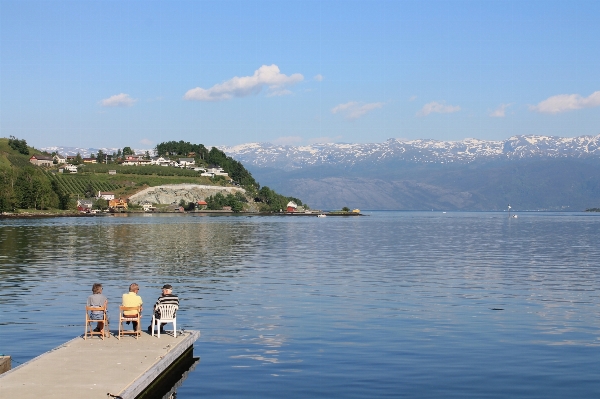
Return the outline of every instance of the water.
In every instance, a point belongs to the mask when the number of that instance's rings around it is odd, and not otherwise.
[[[93,282],[103,282],[113,320],[122,294],[131,282],[138,282],[146,305],[153,304],[163,283],[171,283],[182,299],[177,325],[203,331],[194,353],[202,359],[177,391],[177,398],[363,398],[367,397],[474,398],[594,398],[600,396],[600,318],[598,293],[600,284],[600,217],[593,214],[524,213],[512,220],[504,213],[368,212],[366,217],[210,217],[171,215],[0,220],[0,352],[12,355],[18,365],[83,333],[83,307]]]

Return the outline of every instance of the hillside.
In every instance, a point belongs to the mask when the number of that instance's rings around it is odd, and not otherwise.
[[[76,173],[59,173],[59,165],[55,164],[48,167],[33,166],[29,161],[31,155],[43,153],[27,145],[24,140],[2,138],[0,142],[0,212],[12,212],[17,209],[76,209],[76,199],[96,196],[99,191],[109,191],[114,193],[116,197],[127,198],[150,187],[171,187],[182,184],[188,188],[187,193],[179,189],[171,191],[165,198],[155,195],[157,203],[164,201],[184,203],[207,200],[209,209],[220,209],[224,206],[229,206],[235,211],[268,211],[281,209],[291,198],[280,195],[266,187],[261,188],[244,166],[214,147],[209,151],[200,145],[195,147],[203,150],[198,156],[201,161],[207,160],[221,165],[229,175],[242,183],[242,187],[232,180],[221,176],[201,176],[199,172],[189,169],[154,165],[134,166],[121,165],[117,163],[101,164],[80,164]],[[174,152],[168,145],[174,143],[182,148],[191,144],[180,141],[165,143],[169,151]],[[198,187],[214,187],[214,189],[198,189]],[[132,201],[133,205],[144,201]],[[99,201],[95,206],[103,206]]]

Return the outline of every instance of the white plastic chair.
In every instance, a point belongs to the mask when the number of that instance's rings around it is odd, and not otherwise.
[[[175,339],[176,337],[176,312],[178,309],[178,305],[172,304],[159,304],[156,308],[152,318],[152,322],[151,326],[152,332],[152,336],[154,336],[154,331],[156,326],[158,331],[157,335],[160,339],[160,332],[162,323],[173,323],[173,331]],[[160,319],[156,318],[156,313],[160,313]]]

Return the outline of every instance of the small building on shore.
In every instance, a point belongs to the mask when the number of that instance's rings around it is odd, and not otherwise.
[[[298,207],[296,203],[292,201],[291,201],[289,202],[288,202],[286,211],[291,213],[296,212],[297,208]]]

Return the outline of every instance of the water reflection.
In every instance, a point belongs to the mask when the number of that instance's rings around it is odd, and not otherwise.
[[[600,392],[600,385],[591,371],[600,367],[598,300],[600,285],[600,249],[596,244],[600,231],[600,218],[575,215],[522,215],[513,221],[500,214],[381,213],[364,218],[270,218],[126,217],[68,220],[11,221],[0,226],[0,290],[4,313],[0,323],[1,343],[10,348],[20,348],[19,334],[27,338],[32,348],[16,350],[17,360],[34,356],[81,333],[84,324],[81,309],[93,281],[102,281],[113,309],[131,281],[139,282],[145,303],[153,303],[165,281],[174,285],[182,300],[181,327],[202,330],[202,341],[196,344],[206,366],[196,369],[177,393],[179,397],[195,397],[199,390],[212,397],[223,396],[222,386],[230,387],[229,396],[268,397],[333,397],[393,396],[402,390],[407,396],[462,397],[460,388],[468,385],[476,397],[515,396],[506,386],[542,397],[574,396],[560,387],[576,385],[580,397]],[[38,334],[50,325],[50,334]],[[432,378],[439,386],[432,389]]]

